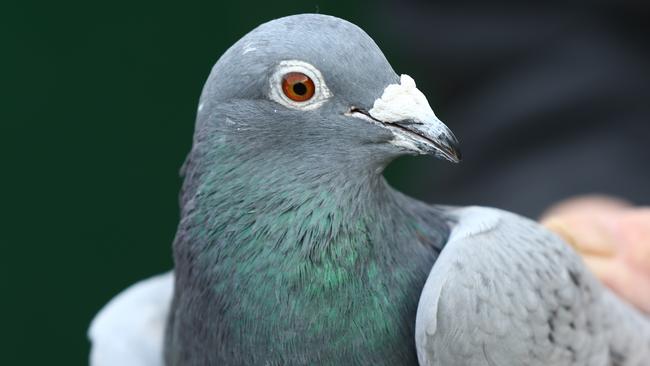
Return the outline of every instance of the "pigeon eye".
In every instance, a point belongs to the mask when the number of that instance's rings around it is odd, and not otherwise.
[[[303,102],[313,98],[315,91],[315,86],[312,79],[303,73],[299,72],[289,72],[282,77],[282,89],[285,95],[290,99],[297,102]]]
[[[278,63],[269,77],[268,98],[288,108],[305,111],[317,109],[325,103],[332,95],[326,84],[322,74],[317,68],[306,62],[298,60],[285,60]]]

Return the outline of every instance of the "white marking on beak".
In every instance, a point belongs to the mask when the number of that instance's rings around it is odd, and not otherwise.
[[[400,78],[400,84],[391,84],[385,88],[382,96],[374,102],[373,108],[369,112],[372,117],[385,122],[396,122],[406,120],[414,120],[419,122],[436,121],[438,119],[431,108],[424,94],[417,88],[414,80],[406,74],[402,74]]]
[[[448,138],[453,136],[447,127],[436,116],[423,93],[417,89],[414,80],[406,74],[401,74],[399,84],[391,84],[386,87],[381,97],[375,100],[372,108],[368,112],[372,118],[385,123],[409,123],[414,126],[409,130],[419,136],[415,136],[400,129],[391,129],[395,138],[390,142],[396,146],[403,147],[421,153],[421,149],[416,147],[417,142],[422,142],[422,135],[431,140],[438,140],[444,137]],[[431,142],[424,141],[427,145]]]

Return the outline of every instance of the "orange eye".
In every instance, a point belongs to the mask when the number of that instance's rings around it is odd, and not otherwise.
[[[298,72],[291,72],[284,75],[282,79],[282,88],[285,95],[290,99],[297,102],[303,102],[308,100],[313,97],[315,90],[314,82],[305,74]]]

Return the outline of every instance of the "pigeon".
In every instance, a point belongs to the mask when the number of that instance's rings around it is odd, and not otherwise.
[[[89,330],[91,366],[304,365],[554,365],[563,366],[650,365],[650,320],[600,284],[568,244],[530,219],[493,208],[430,205],[402,194],[390,186],[381,175],[387,165],[402,154],[430,155],[453,162],[461,161],[457,138],[437,117],[412,77],[395,73],[376,43],[362,30],[348,21],[327,15],[307,14],[284,17],[262,24],[230,47],[213,67],[200,98],[192,149],[181,171],[184,178],[180,196],[181,218],[173,245],[174,271],[139,282],[110,301],[94,319]]]

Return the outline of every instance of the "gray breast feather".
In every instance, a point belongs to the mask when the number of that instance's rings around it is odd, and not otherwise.
[[[490,208],[470,207],[451,211],[459,221],[432,270],[423,290],[418,309],[416,327],[416,342],[420,365],[508,366],[512,365],[597,366],[650,365],[650,321],[633,308],[620,300],[601,284],[586,268],[578,255],[560,239],[534,222],[510,213]]]

